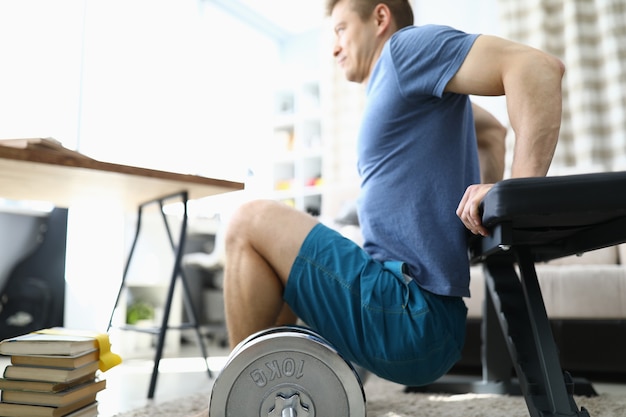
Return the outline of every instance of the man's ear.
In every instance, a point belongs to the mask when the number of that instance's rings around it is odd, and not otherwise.
[[[391,27],[393,23],[391,12],[388,6],[384,3],[380,3],[375,6],[373,14],[375,20],[377,24],[379,33],[383,33]]]

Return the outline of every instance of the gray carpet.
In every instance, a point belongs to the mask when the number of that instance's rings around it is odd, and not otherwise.
[[[459,395],[402,393],[404,387],[372,376],[367,381],[365,388],[367,400],[367,417],[503,417],[528,417],[528,410],[522,397],[514,397],[486,394],[469,394]],[[156,406],[148,406],[131,412],[120,414],[114,417],[208,417],[207,408],[209,392],[196,394]],[[591,417],[626,417],[626,398],[615,395],[604,394],[596,397],[575,397],[578,407],[586,407]]]

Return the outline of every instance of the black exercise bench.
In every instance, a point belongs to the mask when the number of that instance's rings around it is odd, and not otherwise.
[[[573,398],[574,381],[567,372],[563,372],[545,308],[535,269],[535,263],[586,252],[626,242],[626,172],[603,173],[533,178],[510,179],[499,182],[488,193],[482,201],[483,224],[491,231],[489,237],[475,237],[470,244],[470,258],[473,264],[482,264],[485,276],[486,296],[482,326],[482,380],[470,386],[465,385],[466,392],[486,392],[513,393],[517,389],[524,395],[531,417],[564,416],[590,416],[587,410],[578,408]],[[514,381],[511,371],[512,367],[518,378]]]

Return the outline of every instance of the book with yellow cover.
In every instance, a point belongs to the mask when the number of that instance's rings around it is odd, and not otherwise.
[[[94,375],[89,374],[85,376],[69,382],[32,381],[12,379],[0,378],[0,390],[22,390],[27,391],[50,392],[59,392],[83,383],[94,380]]]
[[[67,414],[63,417],[97,417],[99,414],[98,409],[98,405],[99,405],[97,401],[95,401],[85,407],[81,408],[80,409],[69,414]]]
[[[40,330],[30,333],[0,341],[0,355],[19,356],[79,356],[94,350],[98,350],[99,369],[104,372],[121,363],[121,357],[111,351],[111,346],[108,333],[74,330],[61,327]]]
[[[99,352],[97,349],[93,349],[84,353],[74,355],[11,355],[11,364],[16,365],[39,366],[63,368],[77,368],[88,363],[99,360]]]
[[[94,380],[78,385],[57,393],[51,393],[28,391],[2,391],[1,396],[1,401],[7,403],[27,404],[49,406],[60,407],[64,407],[74,403],[87,397],[91,397],[106,388],[106,380]]]
[[[98,361],[73,369],[69,369],[46,367],[25,366],[17,365],[7,365],[4,372],[4,378],[34,381],[64,382],[68,382],[90,375],[94,375],[98,369],[99,365]]]
[[[35,405],[19,404],[0,402],[0,416],[7,417],[67,417],[78,410],[90,405],[96,401],[96,394],[94,394],[69,405],[62,407],[55,407]]]
[[[97,340],[91,337],[77,335],[73,335],[38,333],[29,333],[27,334],[7,339],[0,342],[0,354],[5,355],[75,355],[91,351],[98,348]]]

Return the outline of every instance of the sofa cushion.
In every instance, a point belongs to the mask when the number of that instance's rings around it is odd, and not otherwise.
[[[545,265],[537,267],[537,272],[549,316],[555,318],[596,319],[626,319],[626,271],[621,265],[573,265],[555,266]]]
[[[608,265],[618,264],[619,260],[618,246],[609,247],[587,252],[580,255],[575,255],[559,258],[546,262],[547,265],[597,265],[601,264]]]
[[[620,265],[551,265],[541,264],[536,267],[538,277],[548,316],[554,319],[626,319],[626,268]],[[484,297],[484,283],[482,266],[474,266],[471,270],[471,281],[470,288],[472,297],[465,299],[468,309],[468,317],[477,318],[482,316],[482,304]]]
[[[625,264],[626,266],[626,244],[622,244],[617,246],[618,250],[619,258],[619,263],[624,266]]]

